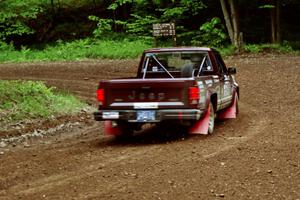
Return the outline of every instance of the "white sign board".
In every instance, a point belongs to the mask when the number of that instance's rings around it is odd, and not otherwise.
[[[153,24],[153,36],[157,37],[160,36],[175,36],[176,34],[175,28],[175,24],[173,23],[163,23],[159,24]]]

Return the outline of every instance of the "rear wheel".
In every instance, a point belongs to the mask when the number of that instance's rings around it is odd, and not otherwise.
[[[134,131],[133,127],[129,124],[131,123],[125,122],[121,121],[123,122],[117,122],[119,129],[120,127],[121,133],[118,135],[116,135],[116,138],[122,140],[120,139],[125,139],[130,137],[130,135],[131,137]]]
[[[210,101],[209,109],[210,108],[209,122],[208,133],[211,134],[212,134],[214,130],[215,120],[215,114],[213,105]]]
[[[236,100],[236,115],[240,114],[239,113],[239,107],[238,103],[239,97],[238,99],[238,95],[236,92],[235,96]]]

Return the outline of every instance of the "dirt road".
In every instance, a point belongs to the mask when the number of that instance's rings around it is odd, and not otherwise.
[[[262,55],[260,56],[244,56],[228,58],[226,62],[228,66],[237,66],[237,79],[241,87],[240,114],[237,119],[218,123],[214,134],[209,136],[200,136],[186,137],[177,129],[163,130],[151,129],[127,141],[119,142],[110,137],[104,136],[101,123],[94,123],[59,135],[27,141],[30,145],[8,146],[0,149],[0,200],[9,199],[294,199],[300,199],[300,57],[283,55]],[[95,92],[98,80],[134,75],[138,60],[113,61],[106,60],[102,61],[71,62],[44,64],[0,64],[0,79],[24,79],[43,80],[48,84],[75,94],[95,105]]]

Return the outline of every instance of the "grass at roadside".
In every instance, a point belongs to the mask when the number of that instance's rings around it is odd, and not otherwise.
[[[23,47],[21,50],[15,50],[11,45],[7,45],[3,43],[0,43],[0,63],[9,62],[21,62],[44,61],[80,60],[87,59],[104,58],[117,59],[132,58],[136,58],[140,55],[143,50],[151,47],[151,44],[145,40],[134,40],[134,41],[126,39],[112,40],[81,39],[71,42],[65,42],[59,41],[52,46],[48,45],[44,49],[40,50],[35,49],[31,49]]]
[[[48,118],[53,115],[60,115],[71,114],[77,112],[86,107],[86,104],[85,104],[73,96],[71,95],[59,93],[55,92],[53,88],[48,88],[45,84],[41,82],[25,81],[14,81],[0,80],[0,123],[5,122],[5,123],[10,122],[17,121],[25,119]]]
[[[248,53],[252,54],[267,53],[298,53],[288,44],[281,44],[283,45],[277,44],[245,44],[243,47],[243,48],[240,53]],[[235,54],[235,50],[233,46],[226,46],[228,47],[217,48],[221,53],[223,56],[227,56]]]
[[[24,47],[19,50],[15,50],[13,46],[0,42],[0,63],[9,62],[22,62],[45,61],[60,61],[64,60],[71,61],[89,59],[105,58],[116,59],[135,58],[139,57],[144,50],[152,47],[151,39],[129,38],[103,39],[103,40],[87,38],[70,42],[65,42],[59,41],[52,45],[48,45],[44,48],[39,50],[37,49],[32,49]],[[245,44],[241,53],[252,53],[254,54],[267,52],[268,53],[291,53],[296,52],[289,44],[285,43],[281,45],[277,44]],[[223,56],[227,56],[235,54],[235,50],[232,45],[231,46],[217,48]]]

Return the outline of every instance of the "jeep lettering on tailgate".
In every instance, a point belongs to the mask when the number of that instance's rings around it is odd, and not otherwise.
[[[155,100],[160,101],[164,100],[165,96],[165,93],[159,93],[157,94],[152,92],[148,93],[140,92],[136,92],[136,90],[133,90],[129,96],[128,94],[128,99],[133,100],[143,100],[147,99],[150,100]]]

